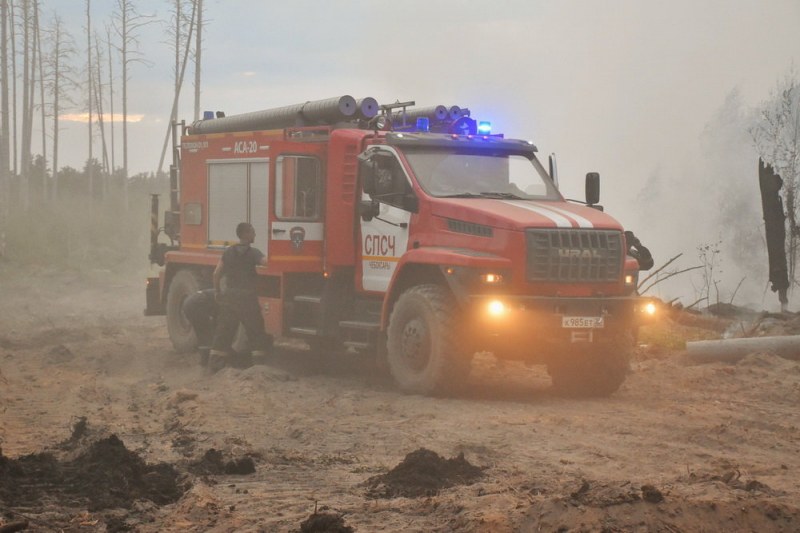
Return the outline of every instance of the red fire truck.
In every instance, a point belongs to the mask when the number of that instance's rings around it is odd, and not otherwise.
[[[554,158],[544,167],[532,142],[490,133],[490,123],[474,120],[466,108],[439,106],[417,108],[412,101],[380,106],[374,99],[344,96],[234,116],[207,113],[203,120],[175,125],[171,202],[162,227],[170,242],[159,242],[158,199],[153,197],[150,260],[164,267],[148,281],[146,314],[166,314],[170,338],[177,351],[194,350],[197,338],[180,310],[186,295],[211,285],[211,273],[225,247],[235,242],[236,223],[250,221],[257,233],[255,245],[268,256],[268,267],[259,268],[259,299],[267,331],[278,338],[299,338],[320,353],[355,350],[380,357],[401,389],[411,393],[438,394],[464,383],[474,353],[488,350],[498,357],[546,365],[555,387],[573,395],[608,395],[625,380],[634,329],[655,312],[654,301],[636,295],[639,265],[629,253],[621,225],[599,207],[599,175],[587,173],[585,205],[566,201],[558,189]]]

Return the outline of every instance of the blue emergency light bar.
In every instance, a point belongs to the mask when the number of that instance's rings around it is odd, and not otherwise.
[[[477,129],[478,134],[483,135],[487,135],[491,134],[492,129],[491,127],[491,123],[488,121],[479,121]]]

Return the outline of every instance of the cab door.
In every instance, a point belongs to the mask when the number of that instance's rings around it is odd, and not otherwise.
[[[360,261],[356,261],[360,268],[359,278],[361,283],[361,289],[366,291],[383,292],[387,290],[400,258],[407,249],[409,234],[409,224],[415,203],[410,180],[393,148],[389,147],[374,147],[361,156],[360,173],[362,187],[359,212],[360,216]]]
[[[275,187],[274,216],[270,225],[271,253],[268,259],[278,268],[291,271],[321,271],[324,228],[323,197],[323,171],[321,158],[314,153],[288,153],[279,155],[275,159]]]

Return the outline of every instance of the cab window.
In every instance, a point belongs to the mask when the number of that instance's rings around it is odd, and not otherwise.
[[[383,203],[395,206],[395,207],[404,208],[404,196],[412,192],[408,179],[400,162],[395,156],[383,153],[380,157],[375,157],[375,191],[372,197]]]
[[[321,168],[319,160],[313,157],[306,156],[284,155],[276,158],[276,192],[275,211],[278,219],[289,220],[320,220],[322,212],[322,183]]]

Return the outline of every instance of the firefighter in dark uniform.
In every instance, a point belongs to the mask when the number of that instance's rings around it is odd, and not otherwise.
[[[218,310],[214,289],[205,289],[196,292],[187,297],[182,304],[182,312],[191,325],[196,335],[198,342],[198,350],[200,354],[200,361],[202,365],[206,365],[208,361],[211,345],[213,338]]]
[[[224,252],[213,274],[213,282],[219,308],[216,327],[208,363],[209,369],[214,372],[232,363],[231,345],[240,323],[244,326],[253,358],[257,360],[265,358],[271,349],[272,339],[266,334],[257,296],[257,279],[256,266],[266,266],[266,258],[261,251],[251,246],[255,238],[255,230],[249,223],[243,222],[237,225],[236,232],[240,242],[227,248]]]
[[[638,260],[640,270],[648,270],[654,266],[654,260],[651,253],[631,231],[625,231],[624,233],[626,242],[628,247],[628,254]]]

